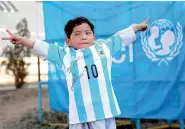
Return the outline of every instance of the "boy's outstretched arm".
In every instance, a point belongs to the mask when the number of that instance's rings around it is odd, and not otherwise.
[[[48,57],[48,53],[49,45],[46,43],[44,42],[40,45],[43,47],[38,46],[41,44],[36,44],[36,40],[33,40],[23,37],[13,34],[10,30],[6,30],[6,31],[9,35],[9,37],[2,37],[2,40],[8,40],[13,44],[20,44],[28,47],[33,49],[34,53],[40,57],[44,60],[46,60]]]
[[[136,34],[135,36],[136,32],[141,31],[145,31],[148,27],[147,23],[148,19],[148,18],[146,19],[142,22],[138,24],[133,24],[129,27],[125,29],[118,32],[116,33],[121,37],[123,44],[124,42],[125,47],[126,46],[132,43],[136,40]]]
[[[110,50],[112,56],[121,50],[123,46],[124,47],[127,46],[134,42],[136,39],[136,32],[141,31],[145,31],[148,27],[147,23],[148,19],[148,18],[142,22],[138,24],[133,24],[127,28],[117,32],[117,33],[112,36],[106,40],[106,44]]]
[[[62,59],[59,57],[63,57],[64,54],[61,52],[63,51],[59,52],[60,50],[58,46],[54,45],[50,45],[47,43],[43,41],[39,40],[33,40],[19,36],[16,35],[11,32],[12,31],[6,30],[7,32],[10,36],[8,37],[3,37],[2,40],[8,40],[13,44],[21,44],[30,48],[32,48],[34,53],[38,56],[44,60],[47,60],[52,62],[61,66]],[[51,54],[48,54],[49,53]]]
[[[9,41],[13,44],[21,44],[26,46],[30,48],[34,48],[33,47],[35,43],[35,41],[30,39],[19,36],[16,35],[11,32],[12,31],[6,30],[7,32],[10,36],[8,37],[3,37],[2,40],[11,40]]]

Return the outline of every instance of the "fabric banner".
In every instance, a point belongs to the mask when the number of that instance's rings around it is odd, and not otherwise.
[[[144,32],[140,32],[136,34],[137,38],[135,42],[129,46],[122,48],[121,52],[117,53],[112,59],[113,63],[112,70],[112,77],[113,85],[122,113],[119,117],[124,118],[149,118],[172,119],[176,119],[185,118],[185,2],[94,2],[66,2],[43,2],[44,18],[46,41],[49,43],[55,43],[60,46],[64,46],[65,36],[64,27],[68,20],[78,16],[83,16],[88,18],[95,26],[95,32],[97,39],[105,39],[112,35],[118,31],[126,28],[132,24],[139,23],[148,17],[149,17],[148,26],[149,26],[148,30]],[[53,110],[63,112],[68,112],[68,106],[69,102],[67,88],[63,71],[57,66],[49,61],[49,92],[50,106]]]

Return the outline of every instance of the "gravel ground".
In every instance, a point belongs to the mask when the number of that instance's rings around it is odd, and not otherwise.
[[[53,111],[50,110],[48,97],[47,90],[45,87],[43,90],[43,110],[44,110],[43,114],[44,124],[39,123],[38,118],[38,96],[37,89],[35,88],[24,88],[22,89],[10,91],[0,91],[0,129],[68,129],[67,118],[65,114],[61,113],[57,113]],[[153,127],[160,126],[165,124],[165,120],[141,120],[141,129],[147,129]],[[125,125],[120,125],[116,128],[118,129],[133,129],[135,128],[135,124],[129,124]],[[170,127],[172,128],[164,128],[167,129],[176,129],[178,128],[174,128]],[[174,121],[173,123],[178,123],[178,121]]]

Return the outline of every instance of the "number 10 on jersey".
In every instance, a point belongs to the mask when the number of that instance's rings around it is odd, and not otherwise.
[[[88,78],[89,80],[91,78],[91,74],[94,78],[97,78],[98,77],[98,73],[97,68],[95,64],[88,66],[87,65],[84,67],[86,71]]]

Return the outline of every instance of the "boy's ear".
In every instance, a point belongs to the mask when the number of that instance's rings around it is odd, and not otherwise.
[[[70,39],[66,37],[65,41],[66,39],[66,43],[69,47],[70,45]]]
[[[94,33],[93,39],[96,40],[96,35]]]

